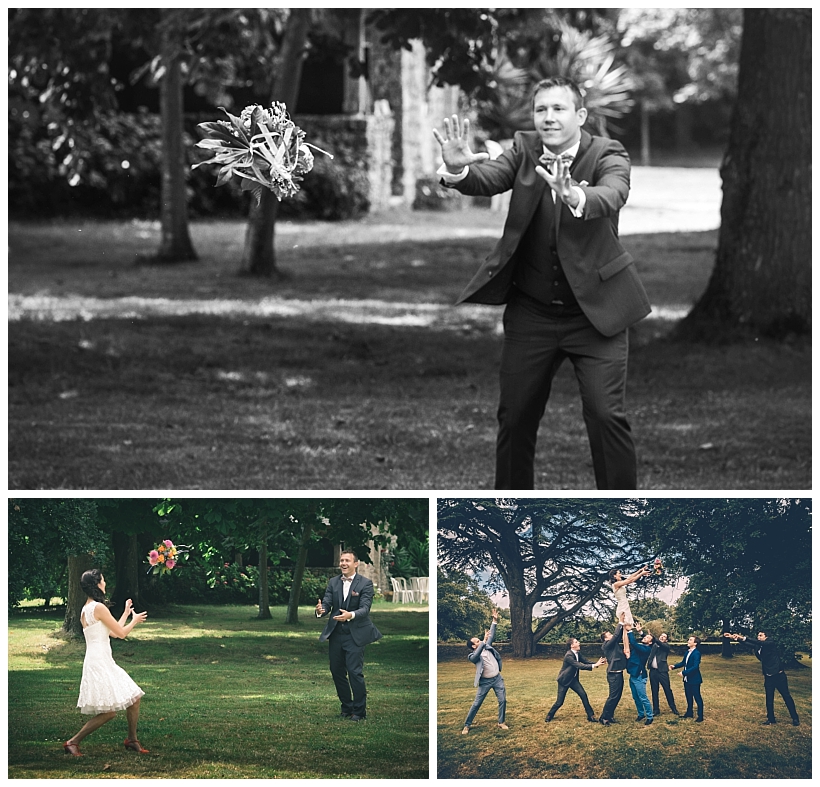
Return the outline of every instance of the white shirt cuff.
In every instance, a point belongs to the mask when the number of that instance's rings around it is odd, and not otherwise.
[[[586,202],[586,196],[584,191],[579,186],[572,186],[572,188],[580,200],[577,207],[573,208],[569,206],[570,210],[574,217],[579,218],[583,218],[583,214]]]
[[[352,615],[351,620],[355,618],[355,611],[350,611],[351,617]]]
[[[467,177],[469,166],[465,166],[460,173],[454,174],[448,171],[445,164],[442,164],[438,169],[436,174],[447,182],[452,184],[457,183]]]

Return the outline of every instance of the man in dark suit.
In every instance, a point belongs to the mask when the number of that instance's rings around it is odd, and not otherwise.
[[[693,701],[697,704],[698,712],[696,722],[703,722],[703,703],[701,692],[702,677],[700,671],[701,655],[697,647],[700,643],[700,638],[696,636],[690,636],[687,643],[689,648],[683,659],[677,664],[668,666],[670,671],[682,667],[682,675],[687,703],[687,710],[682,718],[693,718]]]
[[[678,715],[674,695],[671,688],[669,676],[668,657],[670,650],[667,633],[661,633],[658,638],[653,639],[652,647],[647,662],[652,698],[653,716],[660,716],[659,703],[659,686],[662,687],[669,707],[674,715]]]
[[[764,679],[764,685],[766,700],[767,720],[762,723],[765,727],[776,723],[774,707],[774,695],[775,689],[779,692],[790,714],[793,726],[799,726],[799,718],[794,701],[789,691],[787,677],[782,665],[776,644],[769,637],[766,631],[758,631],[757,642],[753,648],[756,657],[760,660]],[[747,637],[742,635],[725,633],[724,636],[737,640],[747,641]]]
[[[512,148],[491,162],[486,153],[473,154],[468,143],[469,121],[444,120],[444,136],[433,130],[442,150],[441,182],[465,194],[488,196],[513,190],[503,236],[457,301],[507,305],[504,315],[505,336],[501,362],[495,485],[497,489],[533,489],[537,432],[548,401],[552,380],[564,360],[570,359],[578,379],[598,489],[637,489],[637,466],[634,446],[624,407],[628,346],[627,328],[652,310],[631,258],[618,240],[618,215],[629,194],[630,160],[619,142],[587,133],[582,127],[588,117],[579,88],[569,79],[554,77],[537,83],[533,95],[534,132],[516,132]]]
[[[370,610],[374,594],[373,582],[357,573],[358,559],[354,551],[346,550],[340,554],[339,566],[342,574],[329,580],[323,599],[318,601],[315,609],[317,618],[330,613],[330,617],[320,637],[320,641],[329,640],[330,669],[341,705],[341,717],[357,722],[366,719],[366,690],[363,672],[363,661],[364,647],[382,637],[370,618]]]
[[[587,715],[587,720],[591,722],[597,721],[587,695],[579,679],[579,670],[591,670],[606,663],[606,659],[602,656],[597,662],[592,662],[586,659],[580,652],[580,643],[577,639],[573,638],[568,641],[568,650],[564,657],[562,667],[557,677],[558,687],[558,693],[556,701],[550,709],[544,722],[551,722],[557,712],[564,703],[567,691],[571,689],[580,697]]]
[[[625,651],[628,647],[623,620],[625,612],[620,615],[621,621],[613,633],[608,631],[603,632],[601,636],[603,653],[608,664],[607,671],[607,679],[609,686],[609,694],[599,719],[602,725],[609,726],[614,720],[615,710],[622,696],[624,684],[623,673],[627,666],[627,656]]]

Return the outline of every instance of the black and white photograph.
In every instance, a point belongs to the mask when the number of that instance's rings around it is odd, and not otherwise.
[[[807,489],[811,482],[811,9],[31,9],[9,12],[9,489],[450,490]]]

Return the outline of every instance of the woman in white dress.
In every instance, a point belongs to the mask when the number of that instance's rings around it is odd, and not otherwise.
[[[620,620],[620,614],[624,612],[625,616],[622,622],[627,623],[634,626],[635,622],[632,615],[626,595],[626,586],[645,576],[650,576],[649,568],[645,566],[632,574],[624,578],[620,569],[614,569],[609,572],[609,579],[612,584],[613,592],[617,604],[615,612],[616,619]]]
[[[134,626],[146,620],[147,612],[137,614],[133,611],[131,598],[126,601],[124,611],[119,621],[115,620],[105,603],[105,581],[99,569],[92,569],[81,576],[81,585],[88,598],[81,612],[81,622],[86,642],[86,652],[78,702],[81,713],[93,716],[76,735],[64,743],[64,753],[82,757],[78,744],[83,738],[115,717],[116,711],[127,709],[128,736],[124,742],[125,748],[145,754],[149,752],[142,748],[137,738],[137,725],[139,716],[140,700],[144,693],[125,671],[114,662],[109,637],[126,638]],[[129,614],[132,620],[126,624]]]

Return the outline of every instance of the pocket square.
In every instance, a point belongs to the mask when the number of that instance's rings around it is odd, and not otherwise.
[[[353,596],[357,596],[361,595],[359,593],[355,591],[351,591],[351,595]]]

